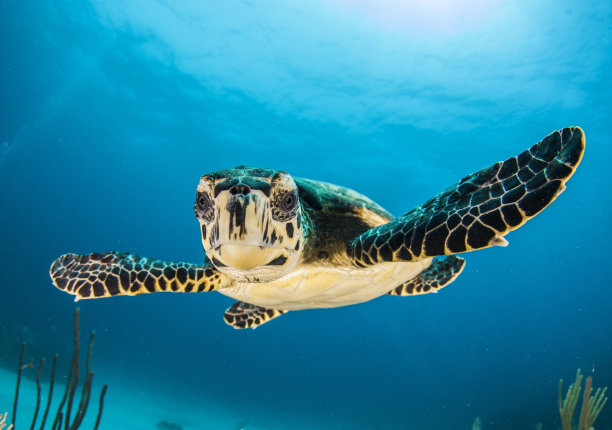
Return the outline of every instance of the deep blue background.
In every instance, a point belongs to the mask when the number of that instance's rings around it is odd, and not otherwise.
[[[222,322],[222,313],[233,301],[219,294],[157,295],[81,302],[83,331],[98,330],[94,366],[103,374],[152,391],[159,387],[174,397],[202,398],[262,423],[277,420],[338,428],[468,428],[477,414],[487,429],[533,428],[538,421],[557,429],[556,394],[559,377],[572,380],[577,367],[594,376],[595,386],[612,385],[612,283],[610,279],[610,159],[612,155],[612,3],[592,1],[407,2],[373,2],[350,0],[299,2],[94,2],[0,0],[0,362],[13,367],[22,338],[34,356],[70,351],[72,299],[53,288],[46,271],[60,253],[123,250],[164,259],[201,261],[203,252],[192,209],[196,183],[203,173],[240,164],[282,169],[293,174],[356,188],[398,216],[471,172],[518,153],[557,128],[580,124],[587,136],[587,154],[564,194],[544,213],[507,237],[511,245],[466,255],[467,267],[459,279],[439,294],[408,298],[384,297],[363,305],[337,309],[293,312],[255,331],[235,331]],[[609,404],[598,422],[604,429],[612,424]]]

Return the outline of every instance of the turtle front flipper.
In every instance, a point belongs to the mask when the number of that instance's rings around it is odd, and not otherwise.
[[[251,328],[254,329],[263,324],[287,312],[283,310],[269,309],[259,306],[239,301],[237,301],[228,309],[226,311],[224,315],[224,321],[229,325],[237,329]]]
[[[115,296],[120,295],[135,295],[158,292],[208,292],[230,284],[231,280],[225,275],[217,271],[208,261],[202,265],[178,262],[164,261],[137,256],[127,253],[110,252],[81,255],[73,254],[64,254],[54,261],[50,269],[50,275],[55,286],[61,290],[76,296],[74,300]]]
[[[472,174],[406,214],[378,227],[372,228],[354,239],[346,250],[356,266],[363,267],[387,261],[418,261],[429,257],[452,254],[480,249],[496,245],[505,246],[509,243],[502,237],[509,232],[516,229],[543,210],[565,189],[565,183],[573,174],[582,158],[585,146],[584,132],[578,127],[569,127],[552,133],[541,141],[519,155],[498,163]]]
[[[387,293],[388,295],[403,296],[419,295],[438,291],[452,282],[460,275],[465,265],[465,259],[454,255],[443,257],[434,259],[431,265],[416,276],[400,285]]]

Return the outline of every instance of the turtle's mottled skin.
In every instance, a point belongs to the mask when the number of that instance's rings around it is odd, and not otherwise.
[[[585,145],[584,134],[579,127],[569,127],[553,133],[521,154],[472,174],[406,214],[396,218],[365,196],[343,187],[307,179],[294,178],[282,171],[241,166],[204,175],[198,184],[194,211],[199,224],[206,257],[204,264],[190,264],[144,258],[125,253],[65,254],[52,263],[50,273],[55,286],[81,299],[159,292],[201,292],[216,291],[239,300],[225,312],[225,321],[236,328],[254,328],[291,310],[337,307],[368,301],[385,294],[405,296],[435,292],[452,282],[463,271],[464,259],[453,254],[508,244],[504,236],[540,212],[562,192],[581,160]]]

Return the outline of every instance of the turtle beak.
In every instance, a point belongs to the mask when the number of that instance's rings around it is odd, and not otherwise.
[[[227,243],[219,246],[215,250],[216,262],[242,270],[247,270],[266,265],[283,255],[283,251],[276,248],[265,247],[256,245],[247,245]]]

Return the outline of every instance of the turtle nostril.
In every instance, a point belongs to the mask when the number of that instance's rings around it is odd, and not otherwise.
[[[235,195],[246,195],[250,193],[250,189],[247,185],[239,184],[241,185],[236,185],[232,186],[229,190],[230,194]]]

